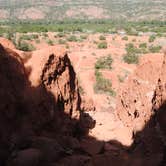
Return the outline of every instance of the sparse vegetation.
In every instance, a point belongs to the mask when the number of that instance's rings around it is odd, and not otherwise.
[[[126,44],[126,50],[128,54],[132,54],[137,52],[135,46],[134,48],[134,44],[133,43],[130,43]]]
[[[43,33],[43,35],[46,39],[48,36],[48,34],[47,33]]]
[[[98,49],[106,49],[107,47],[107,42],[103,41],[105,42],[102,42],[98,43]]]
[[[102,40],[106,40],[106,37],[102,35],[100,35],[99,39]]]
[[[139,59],[138,55],[134,54],[126,54],[123,58],[124,62],[125,62],[129,64],[138,64],[139,60]]]
[[[73,35],[70,36],[66,39],[70,42],[77,42],[77,37]]]
[[[126,48],[127,56],[128,54],[131,58],[133,56],[130,56],[135,54],[136,55],[148,53],[147,47],[146,43],[141,43],[139,46],[139,48],[135,47],[133,43],[128,43],[127,45],[126,43]]]
[[[145,43],[140,43],[139,46],[139,48],[146,49],[147,48],[147,44]]]
[[[35,47],[31,44],[24,41],[19,40],[18,44],[16,46],[17,49],[24,51],[34,51],[35,49]]]
[[[131,43],[130,43],[126,45],[126,53],[127,51],[126,56],[125,54],[123,58],[124,62],[125,62],[129,64],[137,64],[139,61],[138,53],[141,53],[139,49],[134,47],[135,46]]]
[[[30,35],[23,35],[19,38],[22,40],[32,40]]]
[[[155,33],[162,35],[162,34],[166,33],[166,22],[162,21],[157,21],[127,22],[128,21],[119,24],[119,22],[107,20],[68,20],[51,22],[47,21],[23,21],[21,22],[14,20],[14,22],[4,22],[6,21],[0,22],[0,34],[2,35],[11,31],[23,33],[32,32],[41,32],[46,35],[47,35],[48,30],[50,32],[59,32],[60,35],[65,35],[65,33],[72,32],[88,32],[113,33],[117,33],[118,29],[124,29],[127,34],[132,35],[138,35],[138,32],[150,32],[148,31]]]
[[[152,53],[156,53],[160,52],[161,48],[161,46],[153,46],[153,45],[149,47],[149,51]]]
[[[126,37],[125,35],[122,39],[122,40],[126,40],[127,42],[128,38],[127,35]]]
[[[55,37],[59,37],[60,38],[65,37],[65,33],[61,32],[62,33],[57,33],[59,34],[55,35]]]
[[[113,60],[111,56],[112,55],[107,55],[109,56],[102,57],[99,59],[97,61],[95,65],[95,68],[98,69],[112,69],[112,64]]]
[[[50,38],[48,41],[47,39],[47,44],[53,46],[54,44],[54,43]]]
[[[140,43],[139,45],[139,49],[137,49],[138,51],[136,52],[139,52],[143,54],[148,53],[149,52],[147,48],[147,43]]]
[[[115,96],[116,94],[114,90],[112,89],[112,85],[111,81],[103,77],[102,73],[98,70],[95,70],[96,82],[94,86],[94,91],[97,93],[106,93],[110,95],[111,96]]]
[[[81,35],[80,38],[84,40],[85,40],[89,37],[86,35]]]
[[[66,40],[62,39],[59,39],[58,43],[61,44],[66,44]]]
[[[25,36],[25,34],[21,36],[20,39],[23,40],[29,40],[38,39],[39,37],[39,35],[37,34],[26,34]]]
[[[156,36],[155,35],[151,35],[149,38],[149,42],[154,42],[156,38]]]
[[[6,38],[7,38],[7,39],[12,41],[15,36],[15,33],[11,30],[12,31],[8,31],[8,32],[3,34],[2,36]]]

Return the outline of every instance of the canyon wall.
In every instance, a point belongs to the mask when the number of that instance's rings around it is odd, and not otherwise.
[[[52,47],[38,51],[27,53],[12,50],[1,45],[0,46],[0,126],[0,165],[15,165],[19,166],[30,165],[37,165],[40,163],[38,162],[47,164],[63,157],[72,151],[73,146],[77,148],[78,142],[76,138],[81,136],[87,134],[90,128],[94,127],[95,123],[88,115],[81,110],[81,99],[78,88],[78,83],[75,72],[65,51],[57,47]]]

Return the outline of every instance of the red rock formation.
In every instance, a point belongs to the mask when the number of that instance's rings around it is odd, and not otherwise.
[[[159,77],[157,86],[154,94],[153,103],[153,108],[154,114],[155,112],[157,117],[157,121],[159,125],[160,126],[158,126],[160,130],[162,135],[163,135],[163,140],[165,143],[166,146],[166,74],[165,76],[166,68],[166,49],[165,52],[163,53],[165,53],[163,62],[161,72]]]
[[[161,69],[163,59],[162,55],[148,55],[149,57],[143,60],[143,61],[137,68],[133,75],[130,76],[123,86],[118,98],[117,108],[117,112],[118,116],[126,126],[130,127],[134,132],[141,131],[144,127],[146,123],[150,120],[152,113],[151,109],[152,109],[152,101],[154,93],[158,79]]]
[[[32,53],[31,57],[25,65],[26,66],[32,69],[30,73],[29,78],[30,81],[32,86],[39,86],[40,84],[44,85],[47,91],[52,93],[54,97],[56,103],[61,101],[61,106],[64,111],[69,115],[70,115],[74,118],[79,118],[79,114],[80,106],[81,103],[79,94],[78,89],[78,84],[74,70],[68,57],[66,52],[60,48],[58,47],[52,47],[36,51]]]
[[[28,163],[39,163],[39,159],[41,159],[44,154],[44,162],[52,162],[62,157],[59,155],[68,151],[62,148],[66,139],[73,140],[73,136],[75,136],[79,133],[87,133],[94,121],[82,112],[80,108],[81,103],[81,99],[79,94],[77,81],[75,73],[67,54],[55,47],[51,47],[50,49],[34,52],[26,61],[20,57],[17,53],[0,45],[0,101],[0,165],[4,165],[8,161],[9,165],[15,165],[19,166],[28,165]],[[16,157],[12,158],[12,153],[16,153]],[[67,137],[62,143],[62,139],[64,136]],[[83,125],[85,119],[87,125]],[[52,155],[47,156],[50,151]],[[62,144],[60,146],[58,142]]]
[[[121,92],[119,99],[118,114],[119,117],[126,126],[133,131],[133,138],[134,142],[132,146],[134,150],[132,150],[132,158],[129,165],[159,165],[164,166],[166,162],[166,145],[166,84],[166,79],[165,75],[166,67],[166,54],[163,58],[159,57],[149,60],[149,62],[139,66],[135,73],[127,81],[124,88]],[[143,152],[144,156],[140,157]]]

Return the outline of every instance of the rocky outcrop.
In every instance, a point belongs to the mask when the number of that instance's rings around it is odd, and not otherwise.
[[[126,126],[130,128],[135,132],[140,131],[144,128],[146,123],[150,120],[152,113],[153,115],[152,108],[152,101],[160,72],[161,72],[163,57],[162,55],[148,55],[148,58],[144,57],[141,64],[139,65],[134,73],[126,81],[119,94],[117,102],[117,112],[118,116],[120,119],[124,124]]]
[[[32,53],[31,57],[25,65],[29,70],[31,70],[29,74],[29,79],[31,83],[32,86],[38,86],[41,84],[45,87],[48,92],[52,93],[54,97],[55,103],[61,103],[61,105],[56,106],[59,108],[54,108],[65,112],[66,114],[70,115],[74,118],[79,118],[79,112],[80,108],[81,100],[78,90],[78,82],[76,78],[76,75],[69,59],[66,52],[62,49],[57,47],[51,47],[45,49],[36,51]]]
[[[154,97],[152,101],[153,105],[153,109],[152,109],[156,115],[156,129],[158,132],[158,134],[164,146],[163,157],[163,159],[161,163],[161,166],[165,166],[166,162],[166,78],[165,74],[166,68],[166,48],[164,51],[164,61],[163,61],[161,73],[159,77],[158,82],[154,95]]]
[[[79,93],[76,75],[67,54],[59,48],[55,47],[51,47],[46,49],[34,52],[30,55],[24,57],[11,50],[0,45],[0,101],[0,165],[11,165],[15,166],[34,165],[38,165],[52,163],[72,153],[75,148],[80,148],[79,143],[76,138],[82,134],[87,134],[90,127],[94,127],[95,121],[86,114],[80,109],[81,101]]]
[[[166,67],[166,55],[163,57],[159,57],[152,59],[147,63],[143,64],[143,66],[139,66],[135,73],[127,81],[125,87],[121,92],[119,100],[118,115],[124,125],[128,127],[133,133],[133,143],[130,149],[132,153],[131,154],[132,158],[129,165],[135,165],[135,161],[139,165],[159,165],[164,166],[166,162],[166,111],[166,79],[165,75]],[[144,156],[141,156],[144,152]]]

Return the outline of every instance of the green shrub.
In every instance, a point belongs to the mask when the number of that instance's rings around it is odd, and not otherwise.
[[[79,32],[83,32],[83,29],[80,27],[73,27],[73,32],[77,32],[78,31]]]
[[[126,54],[123,58],[124,62],[125,62],[129,64],[138,64],[139,60],[139,59],[138,55],[134,54]]]
[[[126,30],[127,35],[138,36],[138,31],[137,33],[136,29],[131,28],[127,29],[129,28],[124,29]]]
[[[27,35],[23,35],[19,38],[22,40],[31,40],[31,36]]]
[[[65,30],[61,27],[60,26],[57,30],[59,31],[57,32],[63,32]]]
[[[126,51],[128,55],[137,54],[143,54],[148,53],[148,50],[145,48],[147,48],[147,44],[146,43],[142,43],[138,46],[140,47],[138,48],[133,45],[133,43],[130,43],[126,44]]]
[[[38,39],[40,37],[36,34],[33,34],[29,35],[23,35],[19,38],[22,40],[27,40]]]
[[[54,42],[53,41],[49,39],[47,42],[47,44],[53,46],[54,44]]]
[[[102,43],[98,43],[98,48],[101,49],[106,49],[107,47],[107,42],[100,42]]]
[[[95,68],[98,69],[112,69],[112,64],[113,60],[111,56],[112,55],[107,55],[109,56],[102,57],[99,59],[97,61],[95,65]]]
[[[127,42],[128,38],[127,35],[126,37],[125,35],[122,39],[122,40],[126,40]]]
[[[71,42],[76,42],[77,40],[76,36],[72,35],[66,39]]]
[[[100,35],[99,39],[102,40],[106,40],[106,37],[102,35]]]
[[[43,33],[43,35],[46,39],[48,36],[48,34],[47,33]]]
[[[57,33],[59,34],[55,35],[55,37],[59,37],[60,38],[65,37],[65,34],[61,32],[62,33]]]
[[[133,43],[130,43],[126,44],[126,51],[129,52],[134,52],[135,50],[134,44]]]
[[[117,94],[113,91],[112,86],[112,84],[110,80],[106,79],[102,76],[102,73],[97,70],[95,71],[96,81],[96,82],[94,86],[94,89],[95,93],[107,93],[112,96],[114,96]]]
[[[147,48],[147,44],[145,43],[140,43],[139,45],[139,49],[140,48],[146,49]]]
[[[87,38],[87,35],[81,35],[80,38],[84,40],[88,39]]]
[[[34,51],[35,49],[35,47],[31,44],[24,41],[19,41],[17,46],[15,47],[18,49],[24,51]]]
[[[139,52],[144,54],[147,53],[148,53],[147,47],[147,43],[143,43],[139,44]]]
[[[157,53],[160,52],[161,48],[161,46],[150,46],[149,49],[149,51],[153,53]]]
[[[155,42],[153,41],[157,38],[156,37],[155,35],[151,35],[149,38],[149,42]]]
[[[157,35],[157,37],[162,37],[164,35],[162,33],[158,32]]]
[[[132,44],[134,43],[128,43],[127,45],[126,43],[126,48],[127,54],[130,54],[128,55],[133,54],[138,54],[142,53],[142,49],[137,48]]]
[[[58,43],[61,44],[66,44],[66,41],[62,39],[59,39]]]
[[[7,31],[9,32],[5,33],[5,38],[9,39],[7,40],[12,40],[15,35],[15,33],[11,31]]]
[[[33,39],[38,39],[39,37],[39,35],[37,34],[32,34],[31,37]]]

